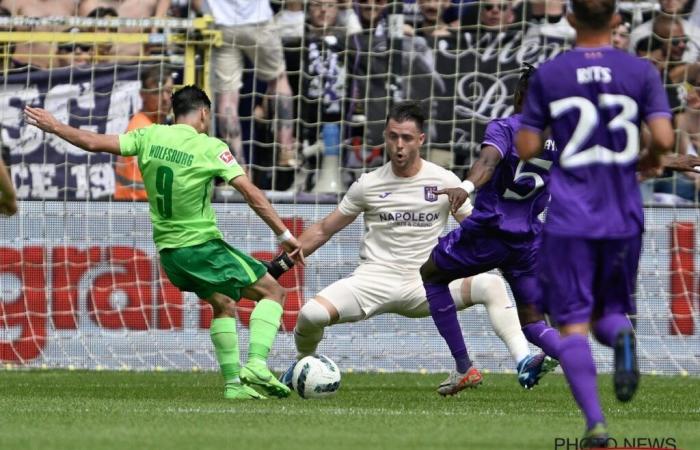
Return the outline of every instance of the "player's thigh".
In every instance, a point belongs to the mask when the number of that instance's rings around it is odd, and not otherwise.
[[[237,301],[241,296],[241,290],[255,283],[267,273],[265,266],[253,258],[229,245],[219,238],[198,245],[176,249],[167,249],[161,252],[161,262],[166,273],[173,284],[181,290],[194,292],[201,298],[208,298],[215,292],[221,293]]]
[[[384,312],[398,314],[406,317],[415,318],[426,317],[430,315],[425,289],[419,271],[412,272],[403,272],[398,282],[396,288],[390,297]]]
[[[318,293],[319,296],[329,300],[339,311],[339,322],[355,321],[368,318],[388,311],[391,307],[392,300],[395,299],[402,286],[402,278],[396,271],[385,267],[373,264],[364,264],[357,268],[351,276],[338,281]]]
[[[602,240],[598,242],[598,260],[600,264],[596,276],[594,290],[596,303],[593,314],[596,318],[606,314],[615,313],[636,314],[636,304],[634,298],[635,293],[639,261],[641,253],[642,237],[636,236],[631,238]]]
[[[364,319],[365,315],[360,305],[359,294],[356,290],[351,276],[337,281],[323,289],[314,298],[322,300],[318,302],[327,308],[326,303],[330,304],[337,314],[337,318],[332,318],[331,324],[355,322]]]
[[[499,266],[508,256],[510,250],[497,238],[470,228],[459,227],[439,239],[438,243],[431,253],[431,257],[438,270],[450,275],[450,279],[464,278],[487,272]]]
[[[264,81],[274,80],[282,73],[286,70],[283,50],[280,37],[275,23],[271,21],[265,23],[249,26],[245,38],[241,36],[242,42],[241,49],[253,63],[258,78]]]
[[[227,92],[238,92],[242,85],[242,75],[245,64],[242,51],[238,46],[240,38],[239,37],[240,30],[235,27],[222,26],[218,28],[222,31],[223,45],[213,48],[212,57],[213,87],[216,93]]]
[[[512,291],[515,302],[518,307],[523,307],[527,305],[538,306],[542,301],[540,286],[538,280],[538,262],[539,244],[520,243],[522,244],[513,245],[511,255],[506,262],[502,265],[501,270]]]
[[[592,314],[594,302],[593,283],[596,266],[595,250],[590,240],[559,236],[545,235],[538,256],[538,274],[539,288],[543,298],[542,306],[550,315],[557,325],[567,325],[577,323],[589,322]]]

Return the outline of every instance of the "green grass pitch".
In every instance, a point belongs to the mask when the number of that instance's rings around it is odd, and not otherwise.
[[[584,423],[570,395],[562,375],[549,375],[533,391],[525,391],[518,385],[514,375],[487,374],[483,385],[450,398],[440,398],[433,389],[445,375],[395,374],[344,374],[341,389],[335,398],[326,400],[304,400],[295,395],[285,400],[233,402],[223,400],[219,375],[214,373],[43,371],[0,371],[0,449],[301,449],[305,450],[370,449],[500,449],[557,449],[555,438],[580,439]],[[636,399],[628,404],[620,404],[614,398],[609,375],[598,379],[611,432],[622,443],[621,437],[665,439],[683,450],[700,450],[700,378],[645,376]]]

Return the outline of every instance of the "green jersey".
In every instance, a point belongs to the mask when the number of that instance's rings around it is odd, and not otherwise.
[[[187,247],[203,243],[213,239],[221,239],[222,235],[216,224],[216,216],[211,204],[212,178],[219,176],[228,182],[244,172],[223,141],[197,132],[193,127],[183,124],[169,125],[152,125],[119,136],[121,154],[125,156],[137,156],[148,199],[154,239],[157,249]]]

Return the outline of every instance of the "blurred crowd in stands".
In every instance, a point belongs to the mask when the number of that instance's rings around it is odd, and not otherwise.
[[[501,86],[510,89],[522,61],[538,63],[569,47],[575,33],[566,20],[566,0],[405,0],[183,0],[0,0],[0,16],[77,16],[97,18],[213,17],[215,28],[221,31],[224,45],[214,49],[211,64],[216,134],[226,141],[261,189],[341,193],[358,174],[384,162],[381,131],[383,118],[391,102],[401,98],[424,99],[430,120],[424,157],[463,174],[477,152],[486,121],[511,112],[499,99]],[[677,153],[696,153],[700,146],[700,0],[618,1],[621,21],[612,31],[613,46],[651,60],[665,82],[677,129]],[[170,51],[161,45],[89,43],[77,41],[59,45],[20,42],[12,47],[10,68],[30,67],[40,69],[106,63],[127,64]],[[167,64],[144,65],[141,74],[143,109],[132,119],[128,129],[169,122],[170,96],[179,73]],[[648,201],[698,202],[700,176],[667,173],[663,178],[645,181],[643,188]],[[116,163],[117,199],[143,199],[137,165],[126,158]],[[101,32],[109,29],[53,28],[31,29],[35,31]],[[123,31],[157,33],[164,30],[131,28]],[[469,52],[474,62],[462,63]]]

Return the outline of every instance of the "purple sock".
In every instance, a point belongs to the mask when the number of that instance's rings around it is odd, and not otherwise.
[[[426,290],[427,298],[431,315],[440,334],[446,342],[456,363],[456,369],[461,373],[465,373],[471,365],[459,322],[458,321],[456,307],[449,291],[449,285],[424,283],[424,286]]]
[[[594,335],[599,342],[609,347],[614,347],[617,336],[621,331],[633,328],[631,323],[627,316],[619,313],[615,313],[604,316],[596,322],[593,328]]]
[[[544,352],[544,353],[553,358],[558,359],[559,352],[559,348],[561,341],[560,333],[555,329],[549,326],[542,320],[537,322],[529,323],[522,327],[523,334],[524,334],[528,341],[541,348]]]
[[[599,399],[597,389],[596,370],[587,337],[578,334],[562,337],[559,349],[559,360],[574,397],[586,419],[588,429],[592,428],[597,422],[605,422]]]

